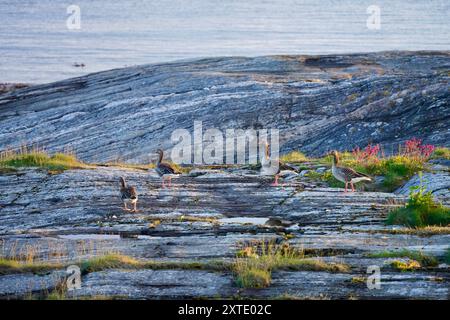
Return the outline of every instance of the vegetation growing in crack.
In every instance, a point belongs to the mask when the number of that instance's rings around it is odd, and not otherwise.
[[[418,261],[414,260],[401,261],[399,260],[395,260],[391,262],[391,266],[395,269],[401,271],[413,271],[421,268],[422,267]]]
[[[302,152],[298,151],[293,151],[284,155],[280,156],[280,160],[281,162],[290,163],[301,163],[305,162],[309,160]]]
[[[299,270],[338,272],[349,272],[348,265],[335,263],[327,263],[319,259],[305,258],[303,251],[292,247],[288,243],[276,244],[270,241],[268,242],[263,242],[245,246],[238,251],[235,259],[232,265],[232,270],[235,275],[236,284],[240,287],[247,288],[263,288],[269,286],[271,282],[271,275],[273,271],[279,270],[301,271]]]
[[[398,224],[410,227],[421,227],[433,225],[438,226],[448,226],[450,223],[450,208],[445,206],[440,203],[436,202],[433,198],[431,191],[427,191],[421,177],[421,185],[412,187],[408,201],[404,207],[397,208],[390,212],[387,218],[387,224]]]
[[[435,150],[435,147],[431,145],[424,145],[421,140],[413,138],[400,145],[397,153],[387,157],[379,144],[375,145],[369,145],[362,149],[356,148],[350,153],[343,153],[341,162],[345,165],[372,176],[383,176],[383,181],[380,187],[381,191],[392,191],[398,188],[408,179],[418,172],[422,170],[426,167],[426,163],[430,158]]]
[[[40,274],[48,272],[54,270],[59,269],[63,267],[63,265],[59,263],[40,262],[34,261],[22,261],[15,259],[4,258],[0,258],[0,275],[20,273],[29,273]]]
[[[202,262],[190,261],[163,261],[139,260],[129,256],[116,253],[109,253],[79,262],[66,263],[31,261],[22,261],[11,258],[0,258],[0,275],[8,274],[31,273],[40,274],[55,270],[63,269],[71,264],[79,264],[82,274],[86,274],[111,269],[175,269],[198,270],[210,270],[214,271],[221,270],[227,270],[231,267],[227,262],[220,260],[211,260]]]
[[[432,156],[433,159],[443,159],[450,160],[450,148],[441,147],[437,147],[439,148],[436,148]]]
[[[163,269],[174,269],[197,270],[210,270],[214,271],[221,270],[225,270],[229,268],[226,262],[219,260],[214,260],[202,262],[190,261],[163,261],[139,260],[132,257],[116,253],[112,253],[90,259],[81,263],[80,267],[82,274],[85,274],[110,269],[152,269],[156,270]]]
[[[74,154],[70,153],[57,153],[50,155],[43,150],[31,149],[24,147],[19,150],[13,151],[15,150],[4,151],[0,153],[0,167],[5,168],[37,167],[55,171],[71,169],[79,169],[88,167],[87,165],[78,160]]]
[[[352,168],[360,172],[373,176],[379,176],[383,177],[380,185],[371,185],[366,188],[370,190],[391,192],[398,188],[415,174],[421,171],[428,169],[426,162],[430,159],[450,159],[450,149],[442,147],[438,148],[432,145],[422,144],[421,140],[413,138],[400,145],[398,151],[387,157],[379,144],[375,145],[369,145],[362,149],[357,148],[350,152],[344,152],[340,153],[341,161],[342,165]],[[326,183],[329,187],[337,187],[341,188],[345,185],[334,178],[330,171],[320,172],[312,170],[305,174],[310,179]],[[313,163],[327,165],[331,164],[331,156],[327,156],[320,158],[312,159],[304,158],[297,162],[309,161]],[[281,157],[286,162],[295,162],[295,151]]]
[[[384,251],[372,253],[367,254],[368,257],[373,258],[408,258],[417,261],[421,266],[426,267],[434,267],[438,265],[438,261],[435,257],[426,254],[420,251],[409,250],[407,249],[401,249],[403,250],[389,251]]]
[[[149,227],[151,228],[155,228],[162,223],[181,222],[200,222],[209,223],[215,225],[219,224],[219,220],[217,218],[213,217],[206,217],[191,215],[181,215],[177,217],[165,218],[146,217],[145,220],[147,220],[150,222]]]
[[[443,227],[441,226],[426,226],[418,228],[416,227],[411,227],[398,229],[394,229],[366,230],[357,230],[355,229],[351,232],[364,232],[374,234],[378,233],[387,234],[402,234],[422,236],[430,236],[444,234],[450,234],[450,226]]]

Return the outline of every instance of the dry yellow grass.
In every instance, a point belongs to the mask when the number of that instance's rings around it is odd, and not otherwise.
[[[0,152],[0,167],[11,167],[15,168],[28,167],[42,167],[54,171],[72,169],[76,169],[87,168],[88,166],[77,159],[73,153],[56,153],[50,156],[45,150],[41,149],[23,147],[18,150],[8,150]]]
[[[319,259],[305,258],[302,250],[299,250],[291,247],[286,243],[282,245],[278,245],[271,242],[263,242],[259,245],[253,246],[247,246],[238,251],[237,255],[231,267],[232,270],[235,274],[237,285],[241,287],[261,288],[269,286],[271,281],[271,273],[275,270],[287,270],[298,271],[302,270],[315,271],[344,272],[348,272],[350,268],[346,265],[337,263],[328,263]]]
[[[305,162],[309,160],[304,154],[298,151],[293,151],[289,153],[281,156],[280,159],[281,162],[290,163],[294,163]]]

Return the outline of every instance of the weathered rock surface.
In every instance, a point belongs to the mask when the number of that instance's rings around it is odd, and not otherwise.
[[[73,150],[83,161],[102,162],[118,160],[143,163],[149,161],[149,155],[158,147],[171,148],[170,136],[175,129],[183,128],[192,131],[195,119],[203,122],[203,128],[235,129],[256,128],[280,128],[282,152],[297,149],[317,156],[331,149],[351,149],[371,142],[384,144],[386,153],[396,150],[399,142],[412,137],[420,137],[427,143],[449,146],[450,137],[449,78],[450,52],[386,52],[381,53],[322,56],[276,56],[252,58],[237,57],[204,59],[195,61],[139,66],[102,72],[49,84],[16,90],[0,96],[0,149],[17,147],[23,144],[42,146],[51,151]]]
[[[434,160],[434,164],[430,162],[430,167],[432,168],[432,172],[423,172],[422,176],[418,175],[418,174],[414,176],[406,183],[400,188],[395,191],[396,193],[401,194],[409,194],[411,190],[410,189],[411,187],[423,185],[427,191],[431,191],[433,195],[439,196],[443,196],[450,197],[450,161],[446,160],[439,160],[441,161]]]
[[[84,283],[82,288],[74,292],[76,297],[85,296],[101,295],[126,297],[133,299],[175,299],[210,298],[231,297],[238,293],[238,288],[233,288],[231,275],[204,271],[176,270],[144,270],[134,271],[112,270],[110,271],[98,272],[87,275],[84,279]]]
[[[39,275],[35,274],[22,274],[0,275],[0,298],[4,297],[13,298],[26,298],[32,294],[37,292],[50,293],[55,287],[65,276],[65,271],[56,271],[46,274]]]
[[[389,230],[403,230],[400,226],[385,226],[383,222],[388,209],[404,203],[406,196],[386,193],[369,192],[343,193],[341,189],[316,187],[305,183],[299,179],[285,180],[283,187],[271,187],[271,177],[260,177],[250,170],[217,173],[208,171],[201,175],[185,175],[175,180],[173,189],[160,189],[160,181],[152,172],[112,167],[99,167],[95,169],[65,171],[60,174],[52,174],[42,170],[21,170],[0,176],[0,242],[3,256],[24,257],[32,253],[35,259],[44,261],[75,262],[106,253],[117,252],[137,258],[161,261],[190,261],[232,260],[241,245],[252,241],[271,240],[279,242],[284,238],[293,246],[304,249],[307,255],[328,261],[346,263],[351,269],[349,273],[275,271],[271,287],[260,290],[242,290],[237,287],[230,271],[178,270],[109,270],[87,274],[82,277],[82,288],[74,293],[76,297],[97,295],[118,296],[134,299],[153,298],[231,297],[235,296],[268,298],[286,295],[304,298],[448,298],[449,270],[448,265],[407,273],[396,272],[389,265],[389,259],[368,258],[366,254],[383,250],[410,249],[441,257],[450,244],[450,234],[427,236],[393,233]],[[0,275],[0,297],[26,297],[31,293],[50,292],[60,278],[50,281],[50,276],[22,275]],[[131,185],[137,186],[139,194],[138,213],[122,212],[118,191],[118,176],[124,176]],[[351,280],[355,277],[365,276],[369,265],[379,265],[383,273],[381,290],[370,290],[363,284]],[[443,203],[450,204],[450,197],[438,196]]]
[[[379,290],[368,290],[365,283],[355,284],[350,283],[355,274],[335,274],[324,272],[275,272],[271,286],[265,289],[242,289],[235,286],[231,274],[223,274],[199,271],[163,270],[123,271],[115,270],[90,274],[85,279],[85,284],[81,290],[75,291],[75,297],[102,295],[111,296],[118,296],[136,299],[206,298],[226,298],[239,295],[242,297],[266,299],[283,297],[294,297],[316,299],[327,298],[332,299],[365,298],[383,298],[388,295],[394,298],[443,299],[448,292],[448,279],[435,283],[436,275],[426,275],[414,273],[401,274],[392,272],[384,274],[381,280],[384,288]]]

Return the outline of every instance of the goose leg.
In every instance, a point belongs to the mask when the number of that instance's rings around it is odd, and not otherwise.
[[[348,192],[347,191],[348,182],[345,182],[345,189],[344,193]]]
[[[352,190],[352,192],[355,192],[355,188],[354,187],[353,182],[350,182]]]
[[[132,211],[137,212],[137,202],[134,202],[134,210]]]
[[[275,179],[272,185],[274,186],[278,186],[278,179],[279,177],[277,173],[275,176]]]
[[[123,202],[124,206],[124,209],[122,210],[129,211],[129,210],[126,203],[127,202]]]

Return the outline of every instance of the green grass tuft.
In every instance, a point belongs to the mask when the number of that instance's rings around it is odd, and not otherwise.
[[[271,282],[271,272],[266,269],[260,269],[249,266],[241,269],[236,269],[235,271],[237,274],[236,279],[236,283],[239,287],[244,288],[261,288],[268,287]]]
[[[408,258],[412,260],[418,261],[422,266],[429,267],[434,267],[438,265],[438,261],[434,256],[427,255],[420,251],[416,251],[405,249],[394,251],[384,251],[373,253],[366,255],[371,258]]]
[[[414,260],[406,261],[402,261],[396,260],[391,263],[391,265],[392,267],[400,271],[413,271],[421,268],[421,266],[419,262]]]
[[[410,228],[388,229],[380,230],[382,229],[376,230],[360,230],[354,229],[353,232],[366,232],[371,234],[375,234],[379,233],[384,234],[403,234],[410,235],[425,236],[425,237],[429,236],[446,234],[450,234],[450,226],[443,227],[439,226],[428,226],[424,227],[417,228],[417,227]]]
[[[100,256],[94,257],[85,261],[77,263],[80,267],[82,274],[116,268],[123,269],[152,269],[156,270],[161,269],[205,270],[211,270],[215,271],[231,269],[230,263],[222,260],[211,260],[203,262],[191,261],[158,261],[146,260],[144,261],[135,259],[129,256],[115,253],[111,253]],[[60,263],[49,263],[31,260],[27,261],[0,257],[0,275],[19,273],[33,273],[38,274],[45,273],[52,270],[63,269],[68,265]]]
[[[445,159],[450,160],[450,148],[442,147],[438,148],[436,148],[433,153],[432,156],[433,159]]]
[[[423,159],[401,155],[397,155],[387,158],[377,159],[377,158],[362,160],[350,160],[344,161],[345,164],[360,172],[365,173],[371,176],[383,176],[384,180],[382,183],[382,191],[390,192],[398,188],[406,181],[412,177],[416,173],[424,169],[424,163]]]
[[[434,207],[425,207],[417,208],[405,207],[396,209],[390,212],[387,218],[387,224],[392,225],[404,225],[410,227],[414,227],[437,226],[441,226],[446,227],[450,222],[450,209],[442,206],[437,205]]]
[[[17,273],[31,273],[40,274],[44,273],[61,268],[63,265],[56,263],[50,263],[30,261],[23,261],[12,259],[4,258],[0,258],[0,275],[10,274]]]
[[[447,207],[439,203],[435,202],[430,191],[426,191],[426,189],[421,181],[421,185],[411,188],[411,194],[405,207],[397,208],[390,212],[387,218],[387,224],[398,224],[410,227],[441,226],[445,227],[450,224],[450,208]]]
[[[280,159],[281,162],[290,163],[298,163],[305,162],[309,160],[304,154],[298,151],[293,151],[289,153],[281,156]]]
[[[230,269],[234,272],[236,279],[236,284],[241,287],[248,288],[260,288],[270,286],[272,270],[284,270],[301,271],[305,270],[312,271],[348,272],[349,268],[347,265],[335,263],[328,263],[318,259],[304,258],[303,251],[294,249],[287,244],[279,245],[270,242],[268,243],[263,243],[257,246],[248,246],[238,251],[237,256]]]
[[[74,156],[75,155],[61,153],[57,153],[51,156],[44,152],[40,151],[29,151],[25,149],[18,152],[5,152],[0,155],[0,167],[11,167],[15,168],[28,167],[40,167],[52,170],[63,170],[81,168],[87,167]]]
[[[86,261],[81,263],[80,269],[83,275],[84,274],[92,272],[101,271],[106,269],[138,267],[142,264],[139,261],[131,257],[119,254],[105,254],[107,255],[92,258]]]
[[[315,171],[310,171],[306,176],[310,178],[317,179],[327,183],[329,187],[338,188],[344,188],[345,184],[342,182],[338,180],[333,176],[331,171],[327,171],[322,173],[319,173]]]
[[[369,186],[369,189],[374,188],[378,191],[392,192],[401,186],[416,173],[427,168],[426,164],[427,158],[418,156],[413,154],[400,153],[395,155],[384,157],[379,156],[361,157],[356,153],[346,152],[339,153],[341,165],[352,168],[359,172],[364,173],[370,176],[380,176],[384,177],[383,181],[381,185],[373,186]],[[308,177],[325,182],[331,187],[344,187],[343,183],[335,179],[329,171],[322,173],[318,173],[313,171],[307,174]],[[309,160],[321,164],[328,165],[333,161],[330,155],[321,158]],[[435,150],[443,149],[442,147]]]

